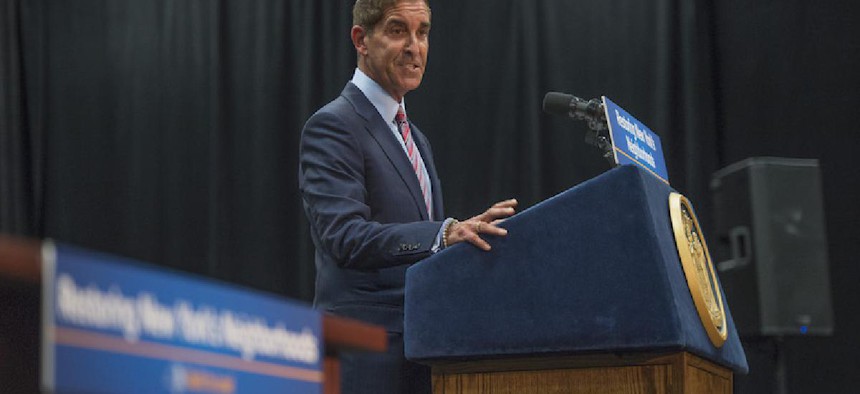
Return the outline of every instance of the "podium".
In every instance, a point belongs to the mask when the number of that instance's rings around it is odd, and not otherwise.
[[[404,336],[406,358],[432,366],[434,393],[581,393],[590,392],[731,393],[733,373],[747,373],[746,359],[724,297],[717,291],[725,308],[725,342],[718,347],[711,340],[695,305],[675,243],[669,208],[670,187],[639,168],[623,165],[519,213],[501,224],[510,231],[506,237],[489,239],[493,250],[487,253],[460,243],[409,268],[406,280]]]

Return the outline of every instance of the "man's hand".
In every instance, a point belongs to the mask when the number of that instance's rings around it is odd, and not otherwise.
[[[517,204],[517,199],[509,199],[495,204],[486,211],[467,220],[451,224],[447,232],[446,245],[450,246],[457,243],[465,241],[470,243],[483,250],[488,251],[492,248],[479,234],[487,234],[499,236],[504,236],[508,233],[506,229],[498,227],[497,224],[506,218],[514,215]]]

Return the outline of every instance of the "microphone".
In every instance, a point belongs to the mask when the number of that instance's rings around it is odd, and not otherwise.
[[[546,113],[561,115],[566,115],[578,120],[585,120],[590,122],[605,123],[606,121],[604,106],[602,102],[596,98],[587,101],[575,96],[558,92],[548,92],[545,96],[543,102],[543,109]]]
[[[608,127],[604,105],[601,100],[597,99],[585,100],[575,96],[558,92],[548,92],[545,96],[543,102],[543,111],[551,114],[566,115],[577,120],[582,120],[586,121],[590,130],[585,134],[585,142],[590,145],[595,146],[603,152],[603,156],[608,160],[611,166],[615,166],[614,154],[610,138],[607,131]]]

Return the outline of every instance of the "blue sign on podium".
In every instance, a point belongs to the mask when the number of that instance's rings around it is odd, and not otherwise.
[[[641,167],[667,184],[669,184],[667,170],[659,136],[653,132],[645,125],[609,99],[603,95],[604,106],[606,113],[606,117],[612,143],[615,162],[619,165],[631,164]]]
[[[42,387],[46,392],[151,393],[320,393],[322,388],[322,366],[321,315],[312,309],[271,296],[211,281],[149,267],[138,262],[89,251],[66,245],[47,242],[43,251]]]

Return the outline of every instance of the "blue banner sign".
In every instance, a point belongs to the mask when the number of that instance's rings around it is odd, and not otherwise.
[[[609,99],[604,96],[603,100],[612,143],[615,162],[619,165],[631,164],[643,168],[662,181],[669,184],[667,171],[660,138],[646,126]]]
[[[271,296],[181,274],[148,267],[138,262],[88,251],[66,245],[46,242],[43,251],[42,387],[46,392],[103,393],[322,393],[322,363],[321,316],[312,309]]]

